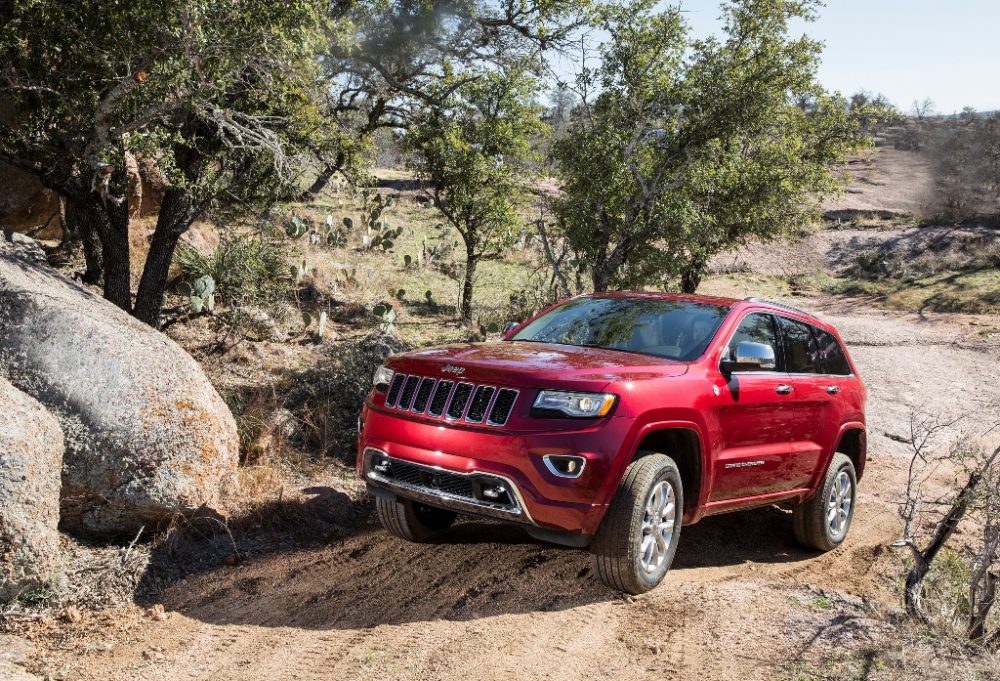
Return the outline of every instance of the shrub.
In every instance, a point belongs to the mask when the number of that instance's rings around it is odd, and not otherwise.
[[[175,261],[184,279],[195,279],[207,274],[215,280],[216,296],[227,304],[261,306],[270,305],[288,297],[291,291],[291,286],[287,275],[289,267],[279,246],[271,241],[255,234],[230,233],[225,235],[212,253],[208,254],[191,245],[181,243],[175,254]]]
[[[349,464],[353,464],[358,433],[357,420],[366,396],[371,388],[375,371],[390,355],[409,350],[407,344],[390,334],[374,332],[362,338],[349,341],[332,348],[327,358],[316,367],[290,376],[290,389],[286,405],[302,425],[304,447],[322,456],[333,456]]]

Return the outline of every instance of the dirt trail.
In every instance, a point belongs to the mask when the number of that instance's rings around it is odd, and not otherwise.
[[[168,586],[161,600],[170,615],[164,622],[145,616],[137,606],[91,615],[61,638],[41,646],[29,667],[66,679],[139,680],[363,679],[664,678],[699,680],[792,678],[803,661],[873,645],[881,624],[867,617],[861,598],[889,605],[896,560],[887,546],[897,535],[896,511],[905,460],[901,445],[886,435],[905,434],[910,407],[995,409],[1000,402],[999,348],[981,341],[967,318],[943,315],[935,319],[868,309],[849,302],[827,299],[802,302],[838,324],[870,388],[871,460],[860,491],[858,512],[847,544],[826,556],[805,552],[794,544],[789,513],[773,508],[712,518],[684,530],[675,564],[663,586],[640,598],[623,598],[593,581],[588,553],[534,543],[521,530],[479,520],[461,523],[441,545],[410,545],[393,540],[371,523],[337,543],[317,549],[266,555],[236,566],[217,568]]]

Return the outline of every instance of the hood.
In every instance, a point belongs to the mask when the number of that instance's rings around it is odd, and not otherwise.
[[[499,342],[455,344],[424,349],[393,357],[386,363],[394,370],[437,377],[449,376],[455,379],[520,387],[573,387],[599,389],[611,382],[647,378],[683,375],[689,366],[685,363],[643,354],[597,348],[519,341],[497,341]]]

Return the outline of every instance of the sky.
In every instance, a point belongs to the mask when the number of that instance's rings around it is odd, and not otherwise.
[[[826,43],[818,78],[827,89],[849,95],[861,89],[884,94],[900,109],[909,112],[915,100],[932,99],[935,113],[951,114],[968,105],[980,111],[1000,110],[1000,0],[827,0],[814,23],[797,22],[793,28],[796,35],[804,32]],[[702,37],[719,30],[720,0],[683,0],[682,8],[695,36]]]
[[[981,111],[1000,109],[1000,0],[827,0],[815,22],[797,24],[796,29],[826,43],[818,76],[826,88],[849,94],[861,89],[883,93],[902,110],[909,110],[914,100],[932,99],[937,113],[950,114],[969,106]],[[682,5],[693,31],[701,36],[718,30],[719,1],[715,0],[685,0]]]

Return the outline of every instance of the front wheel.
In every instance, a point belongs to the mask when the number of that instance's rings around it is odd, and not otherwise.
[[[841,453],[836,453],[830,462],[820,490],[810,499],[794,507],[793,512],[793,527],[796,538],[803,546],[824,551],[832,550],[841,544],[846,537],[852,521],[856,498],[857,479],[854,465],[848,457]]]
[[[603,522],[591,545],[595,575],[604,585],[631,594],[639,594],[649,591],[660,583],[671,565],[680,536],[683,511],[683,490],[679,471],[673,460],[666,455],[649,453],[631,463],[627,469]]]
[[[384,528],[393,534],[408,541],[420,543],[432,541],[451,526],[457,517],[454,512],[429,506],[405,499],[389,499],[376,497],[376,508],[379,519]]]

